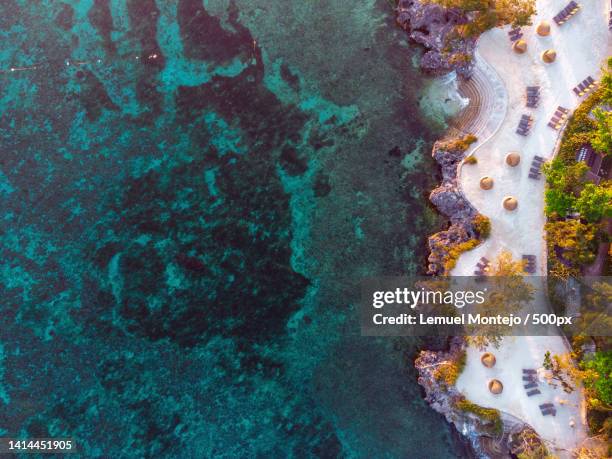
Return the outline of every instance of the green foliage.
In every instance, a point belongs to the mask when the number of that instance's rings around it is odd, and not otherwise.
[[[457,354],[457,355],[454,359],[447,362],[444,362],[435,369],[433,373],[433,377],[447,388],[454,386],[459,376],[462,372],[466,363],[466,352],[465,350]]]
[[[554,459],[555,456],[550,455],[542,439],[538,436],[536,432],[530,429],[523,429],[512,442],[517,445],[517,450],[521,451],[517,455],[517,459]]]
[[[603,102],[607,104],[612,105],[612,56],[607,59],[607,68],[603,69],[602,76],[600,81],[600,85],[602,93],[601,96]]]
[[[559,151],[559,158],[568,165],[574,163],[576,151],[585,143],[590,143],[593,137],[594,132],[597,128],[597,123],[589,115],[595,107],[601,104],[603,100],[604,88],[601,86],[582,102],[572,115],[564,131]]]
[[[455,267],[457,260],[462,253],[470,250],[474,248],[480,244],[480,241],[477,239],[470,239],[470,240],[456,245],[447,249],[447,255],[444,261],[444,268],[446,275]]]
[[[585,184],[583,189],[575,202],[575,207],[582,217],[592,224],[598,222],[603,218],[612,217],[612,181],[605,181],[598,185],[591,183]]]
[[[502,433],[503,429],[503,424],[499,410],[491,408],[486,408],[478,405],[464,398],[455,402],[455,407],[459,410],[466,413],[470,413],[475,415],[482,420],[491,425],[492,433],[498,435]]]
[[[595,353],[592,358],[582,363],[581,366],[584,370],[590,370],[590,377],[585,378],[583,382],[585,388],[594,390],[596,398],[607,405],[612,405],[612,351],[600,351]]]
[[[559,159],[555,159],[552,161],[545,164],[543,168],[549,187],[561,190],[567,193],[578,193],[583,186],[582,181],[588,168],[584,162],[574,162],[568,165]]]
[[[563,190],[549,188],[545,192],[545,212],[548,217],[563,217],[575,206],[576,198],[571,194],[561,191]]]
[[[471,134],[468,134],[463,137],[450,140],[444,143],[441,148],[448,151],[466,151],[472,143],[477,142],[477,137]]]
[[[593,114],[596,120],[596,128],[593,133],[593,136],[591,140],[591,145],[596,151],[607,154],[612,154],[612,110],[605,111],[599,107],[594,109]]]
[[[478,234],[481,239],[485,239],[489,237],[491,229],[491,224],[490,219],[486,216],[481,214],[477,214],[474,218],[472,222]]]
[[[546,351],[544,357],[543,363],[543,367],[547,370],[552,370],[553,368],[552,358],[551,353],[550,351]]]
[[[535,12],[535,0],[496,0],[495,2],[488,0],[428,0],[441,5],[446,8],[456,8],[469,15],[470,21],[457,27],[458,34],[463,37],[476,37],[485,31],[495,27],[510,24],[514,26],[523,26],[531,24],[531,17]]]
[[[463,162],[466,164],[474,165],[478,162],[476,157],[472,155],[466,157]]]
[[[544,165],[543,169],[547,180],[547,188],[545,192],[545,213],[550,217],[565,217],[567,213],[575,208],[576,198],[584,186],[583,182],[583,178],[588,168],[583,162],[579,162],[568,165],[558,158]]]
[[[554,245],[559,246],[563,251],[563,257],[567,260],[574,266],[581,266],[587,264],[592,263],[595,257],[597,227],[592,224],[584,223],[577,219],[567,219],[569,220],[550,221],[544,226],[547,233],[547,242],[549,246],[549,253],[552,253],[552,261],[558,261],[554,255]]]

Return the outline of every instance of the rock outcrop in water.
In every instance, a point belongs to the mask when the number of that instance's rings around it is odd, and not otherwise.
[[[461,192],[458,185],[458,169],[465,153],[465,144],[461,141],[439,141],[434,144],[432,155],[441,168],[442,176],[442,183],[431,192],[429,199],[438,211],[450,219],[450,225],[448,229],[436,233],[429,237],[428,242],[430,253],[428,260],[428,274],[435,275],[448,275],[448,269],[449,251],[453,248],[477,239],[478,234],[473,222],[478,213]]]
[[[456,26],[469,22],[469,18],[460,10],[456,8],[446,9],[439,5],[431,3],[423,3],[418,0],[398,0],[396,21],[403,29],[407,31],[411,39],[425,47],[426,51],[421,59],[420,66],[426,72],[438,75],[447,73],[454,70],[461,76],[469,78],[473,65],[473,55],[476,43],[476,38],[460,38],[456,32]]]
[[[459,354],[464,352],[465,342],[464,337],[451,337],[448,349],[444,351],[423,350],[414,363],[419,375],[418,381],[425,391],[425,399],[433,409],[441,414],[467,439],[472,450],[470,456],[475,458],[508,459],[523,451],[526,443],[523,439],[528,438],[532,449],[543,448],[543,444],[533,429],[528,425],[519,420],[504,413],[500,413],[502,428],[497,431],[496,423],[472,413],[460,410],[456,403],[466,398],[453,386],[448,387],[436,379],[435,371],[440,365],[457,360]]]

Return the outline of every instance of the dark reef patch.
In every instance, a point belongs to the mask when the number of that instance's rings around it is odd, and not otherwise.
[[[254,40],[250,32],[237,21],[238,11],[234,1],[230,2],[228,22],[234,31],[225,30],[218,17],[210,15],[203,6],[202,0],[178,0],[177,15],[181,36],[185,50],[185,56],[192,59],[211,60],[216,63],[222,63],[238,55],[247,55],[255,47]]]
[[[94,0],[93,4],[88,13],[88,18],[90,23],[97,31],[102,38],[105,49],[109,54],[114,55],[116,48],[111,38],[111,34],[114,29],[113,26],[113,20],[110,8],[110,0]]]

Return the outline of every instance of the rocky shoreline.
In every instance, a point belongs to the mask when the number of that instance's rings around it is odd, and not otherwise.
[[[430,252],[428,259],[428,275],[448,275],[450,250],[468,242],[478,240],[480,236],[474,222],[479,213],[464,196],[458,185],[458,172],[465,155],[465,142],[454,140],[456,141],[439,141],[434,144],[432,155],[439,166],[442,174],[442,183],[430,193],[429,199],[439,212],[449,219],[450,224],[447,229],[434,234],[427,239]]]
[[[450,337],[448,349],[444,351],[423,350],[415,360],[415,367],[419,374],[418,381],[425,391],[425,399],[434,410],[443,415],[448,422],[465,437],[468,447],[462,453],[470,458],[508,459],[524,451],[526,443],[525,439],[529,439],[531,448],[535,449],[543,446],[536,432],[529,426],[521,421],[506,414],[499,413],[501,424],[501,430],[497,431],[496,422],[468,411],[458,409],[458,404],[466,399],[454,386],[447,386],[438,380],[436,376],[436,370],[440,365],[444,365],[457,360],[458,356],[465,351],[465,339],[461,337]]]
[[[464,440],[461,455],[468,458],[489,458],[494,459],[509,458],[521,451],[525,444],[524,438],[529,438],[531,443],[542,444],[536,432],[526,424],[505,414],[499,413],[501,428],[490,420],[458,408],[459,402],[466,399],[453,385],[447,386],[437,379],[435,371],[441,364],[456,361],[458,354],[463,353],[466,345],[464,337],[450,337],[446,349],[423,349],[414,363],[419,375],[418,381],[425,391],[424,398],[434,410],[443,415]],[[464,196],[458,184],[459,169],[462,165],[472,139],[468,136],[464,138],[436,141],[431,154],[441,169],[443,182],[430,193],[429,199],[439,212],[449,219],[449,228],[429,236],[428,274],[435,276],[448,275],[458,254],[480,243],[483,235],[475,223],[476,219],[480,214]],[[469,22],[469,18],[458,9],[446,9],[438,5],[421,3],[417,0],[398,0],[396,21],[409,35],[411,39],[426,48],[419,64],[422,70],[433,75],[441,75],[454,71],[463,79],[471,78],[474,65],[474,55],[477,39],[460,39],[454,34],[455,26]]]
[[[398,0],[396,21],[408,34],[411,39],[425,48],[425,52],[420,61],[420,66],[423,71],[436,75],[446,74],[454,70],[462,77],[470,78],[473,66],[473,56],[476,45],[477,38],[459,38],[456,33],[456,25],[467,24],[470,20],[468,16],[457,8],[446,9],[434,3],[422,3],[418,0]]]

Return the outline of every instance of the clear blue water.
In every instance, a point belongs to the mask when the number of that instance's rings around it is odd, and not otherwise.
[[[354,309],[362,276],[419,272],[424,261],[426,235],[440,223],[424,199],[436,178],[428,150],[438,131],[423,116],[416,102],[425,80],[412,65],[414,53],[393,23],[391,5],[383,0],[358,2],[316,1],[111,0],[51,1],[6,0],[0,3],[0,208],[0,436],[74,437],[83,457],[341,457],[454,458],[448,425],[422,402],[411,361],[420,342],[361,338]]]

